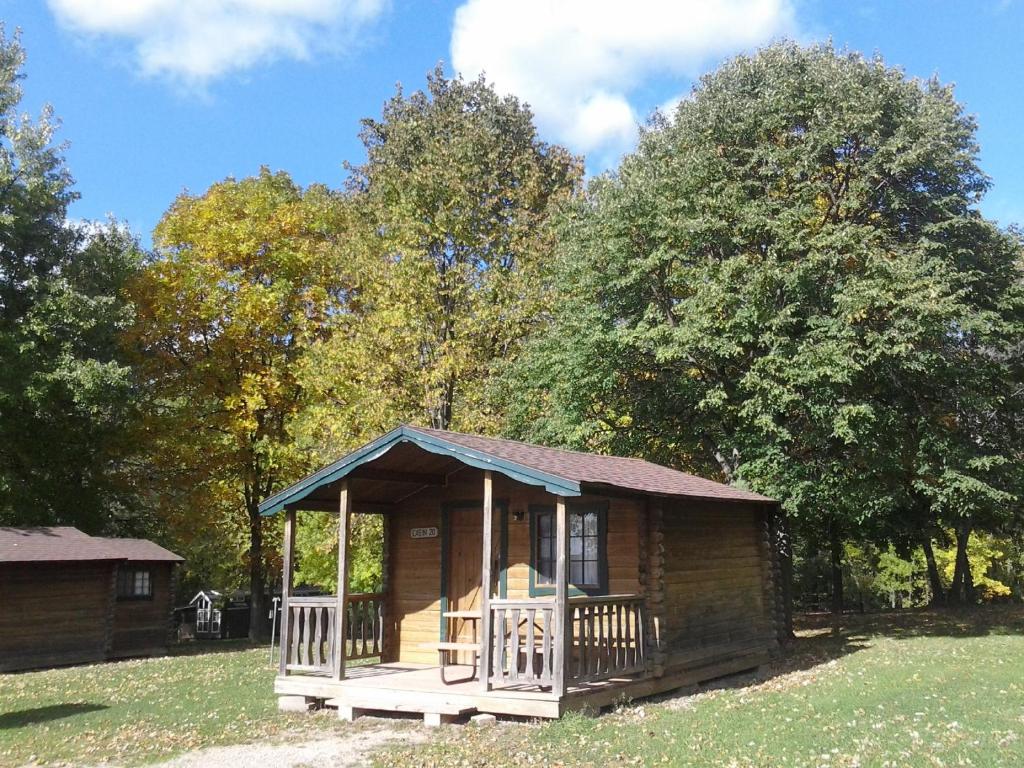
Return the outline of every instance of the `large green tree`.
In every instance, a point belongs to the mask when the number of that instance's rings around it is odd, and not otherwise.
[[[427,88],[407,96],[401,90],[385,104],[381,120],[365,119],[361,136],[367,152],[367,163],[350,168],[348,198],[358,217],[360,236],[348,246],[360,254],[359,302],[353,313],[335,318],[336,332],[308,360],[304,376],[309,392],[316,392],[304,430],[313,442],[331,452],[346,449],[404,419],[444,428],[489,429],[495,425],[483,393],[495,362],[513,355],[547,308],[551,243],[548,223],[553,211],[576,192],[581,175],[580,162],[560,147],[539,140],[530,111],[514,98],[499,96],[484,80],[447,79],[439,68],[428,77]]]
[[[299,408],[304,394],[296,375],[298,359],[330,330],[329,316],[346,311],[352,278],[337,242],[345,230],[344,208],[338,195],[318,185],[302,190],[285,174],[264,170],[256,177],[217,183],[201,196],[182,194],[155,228],[155,255],[132,286],[138,317],[128,338],[137,355],[136,369],[146,393],[144,426],[159,503],[178,536],[201,554],[212,544],[224,559],[245,566],[252,597],[251,635],[261,633],[268,559],[272,562],[277,550],[264,548],[268,525],[258,512],[259,501],[304,470],[305,457],[296,450],[287,430],[289,420]]]
[[[139,251],[131,234],[116,224],[78,224],[67,221],[68,207],[77,197],[59,145],[54,143],[56,124],[49,106],[35,119],[19,112],[24,52],[17,37],[7,38],[0,26],[0,522],[11,524],[72,524],[93,532],[137,529],[132,490],[121,483],[128,423],[133,416],[131,378],[118,344],[118,333],[130,322],[131,308],[123,287],[140,263]]]
[[[1009,436],[982,446],[977,440],[984,417],[1021,408],[1019,387],[994,398],[996,385],[1013,378],[1008,361],[1019,338],[1019,241],[980,216],[976,206],[988,184],[978,165],[974,123],[942,83],[910,79],[881,61],[824,47],[782,43],[731,61],[704,78],[670,118],[657,118],[616,172],[592,181],[586,199],[564,223],[558,248],[561,292],[554,321],[504,377],[509,432],[554,442],[649,456],[748,485],[782,500],[804,541],[831,552],[834,606],[842,605],[842,539],[853,531],[894,529],[916,493],[930,518],[1013,499],[1013,479],[998,471],[1018,450]]]

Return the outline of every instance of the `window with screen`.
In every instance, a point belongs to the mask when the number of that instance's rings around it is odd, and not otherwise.
[[[581,507],[568,509],[569,537],[569,584],[576,590],[590,594],[601,594],[607,592],[606,575],[606,510],[596,507]],[[550,593],[554,588],[556,564],[556,530],[555,511],[553,507],[536,507],[531,510],[533,533],[533,582],[531,586],[534,594]]]
[[[134,568],[120,568],[118,575],[118,598],[123,599],[143,599],[152,597],[152,575],[150,570]]]

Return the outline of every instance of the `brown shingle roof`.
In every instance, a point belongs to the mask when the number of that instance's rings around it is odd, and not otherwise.
[[[63,526],[26,528],[0,527],[0,562],[68,562],[77,561],[146,560],[182,561],[179,556],[147,540],[92,537],[73,527]]]
[[[695,497],[708,499],[771,502],[770,498],[732,486],[682,472],[640,459],[593,454],[552,448],[516,441],[420,427],[407,426],[406,429],[444,440],[470,449],[583,484],[594,486],[609,486],[656,495]]]
[[[109,538],[93,537],[97,540],[104,542],[108,548],[126,560],[139,561],[158,561],[183,562],[184,558],[160,546],[154,542],[145,539]]]

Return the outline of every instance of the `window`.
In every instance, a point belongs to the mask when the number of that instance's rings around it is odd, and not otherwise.
[[[576,591],[592,594],[601,594],[607,592],[606,532],[606,509],[602,507],[586,507],[568,508],[569,536],[569,583]],[[551,507],[531,507],[533,564],[531,575],[531,595],[551,594],[554,588],[556,564],[556,531],[555,510]]]
[[[147,569],[121,568],[118,574],[117,594],[119,599],[143,599],[152,597],[152,578],[151,571]]]

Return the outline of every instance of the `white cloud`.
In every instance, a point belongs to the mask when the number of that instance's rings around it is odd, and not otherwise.
[[[353,33],[382,13],[388,0],[47,0],[51,10],[62,25],[77,33],[89,36],[121,38],[133,44],[138,66],[143,74],[163,76],[192,85],[199,85],[229,72],[245,70],[259,63],[280,58],[306,59],[317,51],[334,48],[351,41]]]
[[[639,89],[653,77],[670,76],[694,78],[710,60],[763,44],[775,36],[797,32],[792,0],[632,0],[628,3],[594,0],[467,0],[456,12],[450,49],[454,68],[469,78],[483,72],[499,90],[516,95],[530,103],[541,126],[576,151],[606,153],[627,149],[635,137],[640,117],[632,103]]]

